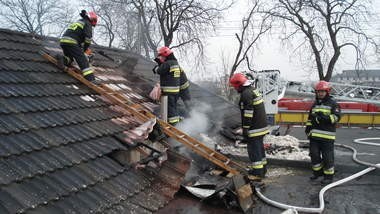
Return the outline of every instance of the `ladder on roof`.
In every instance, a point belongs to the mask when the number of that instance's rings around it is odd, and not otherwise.
[[[245,168],[238,163],[212,149],[178,129],[162,120],[157,118],[157,120],[161,126],[165,134],[166,134],[170,137],[175,139],[188,147],[198,154],[234,175],[240,174],[241,173],[246,174]],[[113,104],[119,105],[125,109],[134,116],[144,121],[157,117],[153,114],[142,105],[131,102],[127,97],[120,93],[111,89],[111,88],[104,84],[96,85],[88,81],[82,77],[80,70],[74,67],[65,67],[64,69],[67,73],[98,93],[104,96]],[[41,55],[50,62],[55,65],[58,66],[56,59],[44,51],[40,51]],[[239,172],[237,168],[241,170]]]

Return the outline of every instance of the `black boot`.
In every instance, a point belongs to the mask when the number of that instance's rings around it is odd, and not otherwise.
[[[248,172],[249,176],[248,174],[248,177],[250,180],[259,181],[264,178],[264,170],[262,169],[249,169]]]
[[[313,171],[313,174],[310,178],[310,180],[315,180],[319,177],[323,176],[323,172],[320,170],[318,171]]]
[[[95,76],[92,72],[91,74],[89,74],[83,77],[85,78],[85,79],[95,84]]]
[[[333,182],[333,175],[324,175],[324,179],[320,182],[323,184],[329,184]]]
[[[267,171],[267,167],[268,166],[264,165],[263,170],[263,178],[265,178]]]

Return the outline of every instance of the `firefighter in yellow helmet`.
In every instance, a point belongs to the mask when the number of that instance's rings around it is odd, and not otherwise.
[[[313,175],[309,178],[315,181],[318,177],[323,176],[322,184],[327,184],[333,182],[334,168],[334,142],[336,138],[336,125],[340,119],[340,108],[336,101],[330,96],[330,92],[331,88],[329,83],[325,81],[319,81],[315,86],[316,99],[310,110],[305,131],[310,141],[310,153]]]
[[[259,178],[265,177],[266,167],[267,162],[265,153],[264,149],[263,140],[264,136],[269,133],[269,129],[267,125],[267,121],[265,108],[262,95],[254,86],[252,82],[248,80],[244,74],[240,73],[235,73],[230,79],[230,85],[234,87],[237,91],[237,92],[241,94],[239,103],[241,112],[241,116],[244,142],[248,143],[247,144],[247,149],[251,165],[249,165],[249,174]]]

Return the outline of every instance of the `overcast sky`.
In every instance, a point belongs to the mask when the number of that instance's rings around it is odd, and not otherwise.
[[[271,69],[279,69],[282,77],[288,80],[313,80],[317,79],[317,73],[315,70],[312,75],[304,71],[299,62],[299,57],[291,53],[292,50],[287,50],[283,47],[278,39],[276,39],[276,35],[272,35],[270,38],[262,40],[260,44],[260,50],[256,49],[256,53],[254,59],[254,69],[258,70]],[[232,53],[232,50],[235,50],[237,43],[234,33],[238,32],[241,18],[244,14],[243,11],[245,10],[243,5],[244,0],[238,0],[236,5],[228,12],[228,15],[222,23],[221,28],[218,32],[218,36],[214,36],[207,39],[209,44],[206,48],[206,54],[211,60],[208,66],[209,71],[221,70],[221,53],[224,52],[224,54]],[[345,69],[354,69],[354,56],[352,51],[346,51],[340,59],[336,67],[336,71],[340,72]],[[372,62],[366,67],[369,69],[380,69],[380,62]],[[374,7],[379,14],[380,8],[380,0],[375,0]],[[380,33],[380,19],[375,22],[376,26],[375,31]],[[196,81],[197,77],[193,75],[192,79]],[[214,75],[210,72],[207,76],[210,77]]]
[[[270,37],[266,37],[260,42],[259,49],[255,49],[254,65],[253,66],[255,70],[269,70],[276,69],[280,70],[282,78],[289,80],[305,81],[310,80],[314,81],[318,78],[316,71],[310,72],[305,72],[305,68],[300,65],[298,56],[293,54],[291,50],[287,50],[282,46],[280,41],[277,39],[278,35],[271,35]],[[241,19],[245,14],[247,0],[236,0],[234,7],[227,12],[217,31],[217,36],[214,36],[207,38],[207,44],[205,48],[205,53],[208,58],[206,78],[213,79],[216,75],[215,73],[223,70],[222,59],[221,55],[235,54],[236,50],[238,44],[234,35],[239,31]],[[354,59],[353,51],[346,51],[340,58],[336,67],[338,73],[346,69],[355,69]],[[200,72],[192,67],[193,58],[198,56],[188,56],[186,57],[179,58],[181,64],[186,70],[191,80],[196,81],[200,79],[199,75],[194,75]],[[380,69],[380,62],[370,62],[367,67],[369,69]],[[375,12],[380,13],[380,0],[373,0],[374,4]],[[373,30],[380,35],[380,20],[378,20],[373,23],[377,25]],[[79,1],[71,0],[75,5],[80,5]],[[242,66],[238,71],[244,69]],[[233,58],[230,59],[232,65]]]

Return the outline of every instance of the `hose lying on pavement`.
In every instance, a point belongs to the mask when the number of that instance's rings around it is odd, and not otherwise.
[[[270,199],[264,196],[261,192],[259,187],[255,187],[256,192],[259,198],[265,202],[276,207],[283,209],[294,211],[293,213],[297,213],[297,211],[312,213],[321,213],[324,209],[325,205],[323,196],[325,192],[329,189],[359,177],[364,175],[376,169],[376,168],[380,168],[380,163],[376,164],[370,163],[357,159],[357,150],[353,147],[341,144],[335,144],[335,146],[339,146],[345,148],[351,149],[353,152],[353,160],[358,163],[369,167],[361,171],[343,179],[334,182],[324,187],[320,190],[319,195],[320,206],[317,208],[311,208],[294,206],[281,203]],[[362,140],[380,140],[380,138],[364,138],[362,139],[355,139],[354,142],[357,143],[365,144],[369,145],[380,146],[379,144],[374,143],[362,142]]]

